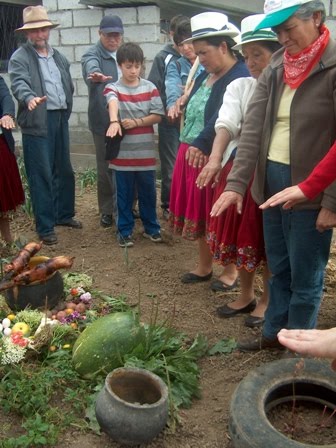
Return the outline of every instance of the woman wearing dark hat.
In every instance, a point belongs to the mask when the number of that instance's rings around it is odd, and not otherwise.
[[[262,214],[257,205],[254,201],[248,188],[244,201],[243,214],[238,215],[233,205],[227,211],[219,216],[210,218],[207,234],[207,240],[215,261],[224,266],[234,263],[238,269],[240,281],[240,294],[227,305],[223,305],[217,308],[217,314],[221,317],[230,318],[243,313],[252,313],[245,319],[245,325],[252,327],[262,325],[268,301],[268,291],[267,282],[269,275],[265,263],[266,259],[264,245],[262,218]],[[197,178],[197,184],[201,189],[215,179],[214,197],[213,202],[217,200],[226,185],[227,177],[232,167],[238,142],[247,108],[257,84],[257,80],[270,61],[272,54],[281,47],[275,34],[270,29],[254,32],[255,27],[265,15],[257,14],[243,18],[241,25],[241,42],[233,48],[242,51],[251,76],[247,78],[240,78],[232,82],[227,88],[215,127],[216,135],[209,161]],[[256,270],[259,266],[263,266],[263,275],[264,283],[261,297],[256,303],[254,291],[254,281]],[[211,287],[221,289],[220,277]]]
[[[0,231],[2,239],[7,243],[12,243],[12,237],[10,227],[8,213],[14,211],[18,206],[24,202],[24,194],[20,177],[14,152],[14,141],[11,130],[15,127],[14,117],[15,111],[14,103],[4,79],[0,75]]]
[[[181,143],[178,152],[173,174],[170,202],[170,214],[169,221],[174,232],[190,240],[197,240],[199,245],[199,263],[196,269],[183,275],[182,283],[195,283],[209,280],[212,275],[212,256],[205,240],[205,234],[212,198],[212,191],[211,187],[199,190],[196,185],[197,176],[205,164],[210,153],[215,135],[214,126],[226,87],[236,78],[248,76],[248,71],[244,63],[238,60],[232,48],[236,43],[232,38],[239,35],[239,30],[229,22],[225,14],[214,12],[205,12],[191,18],[192,37],[183,42],[192,42],[200,63],[206,70],[197,77],[186,106],[184,126],[180,139]],[[235,271],[231,282],[235,282]]]
[[[329,29],[324,25],[325,7],[323,1],[280,0],[265,2],[265,18],[255,29],[273,28],[284,48],[274,55],[270,65],[259,78],[258,84],[247,113],[236,157],[224,192],[213,206],[211,216],[219,216],[230,204],[235,204],[240,213],[244,194],[250,180],[255,172],[252,188],[252,195],[257,204],[263,203],[266,199],[284,188],[303,180],[328,151],[336,136],[336,44],[330,37]],[[261,336],[239,343],[240,350],[254,350],[280,347],[276,334],[281,328],[294,329],[310,329],[315,327],[323,290],[324,271],[328,260],[331,238],[330,223],[334,220],[336,211],[336,185],[332,185],[313,201],[300,204],[290,210],[284,210],[279,206],[263,211],[263,217],[265,242],[267,259],[272,276],[269,283],[270,299]]]

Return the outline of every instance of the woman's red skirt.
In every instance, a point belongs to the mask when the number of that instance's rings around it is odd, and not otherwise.
[[[181,235],[185,238],[191,240],[195,240],[205,236],[210,216],[210,212],[212,203],[213,189],[210,187],[199,189],[196,185],[196,181],[201,169],[191,167],[185,159],[186,151],[190,145],[185,143],[181,143],[178,152],[174,168],[171,187],[169,208],[170,212],[169,224],[174,233]]]
[[[266,259],[265,253],[263,233],[262,213],[253,199],[250,191],[251,181],[244,197],[243,203],[242,214],[238,214],[235,205],[230,206],[227,210],[218,217],[211,217],[209,223],[207,235],[207,241],[214,258],[214,260],[225,266],[231,263],[235,263],[238,269],[244,268],[248,272],[254,271],[259,265],[264,263]],[[228,175],[233,165],[233,160],[229,160],[223,168],[213,196],[213,204],[223,192],[226,185]]]
[[[4,214],[10,211],[14,211],[19,205],[23,204],[25,199],[20,176],[15,156],[10,150],[3,135],[0,135],[0,214]]]

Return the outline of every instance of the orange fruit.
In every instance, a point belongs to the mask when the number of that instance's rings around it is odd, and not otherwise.
[[[65,311],[66,315],[69,315],[73,313],[74,311],[74,309],[70,308],[66,308]]]

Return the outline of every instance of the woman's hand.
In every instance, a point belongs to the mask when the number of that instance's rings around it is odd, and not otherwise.
[[[201,172],[198,176],[196,180],[196,184],[198,188],[202,189],[202,188],[207,186],[212,179],[214,179],[214,183],[213,185],[218,182],[219,175],[221,171],[221,162],[217,160],[214,160],[210,158],[207,163],[204,167]]]
[[[11,129],[15,128],[15,123],[13,118],[9,115],[4,115],[0,120],[0,126],[6,129]]]
[[[288,209],[292,208],[296,203],[304,202],[307,198],[299,187],[297,185],[289,187],[272,196],[265,202],[258,207],[263,210],[270,207],[274,207],[280,204],[284,203],[283,208]]]
[[[217,217],[223,212],[231,205],[236,205],[238,214],[241,214],[242,210],[243,196],[240,194],[236,192],[230,191],[226,191],[222,193],[213,206],[211,211],[210,214],[211,217]]]
[[[203,152],[199,149],[195,147],[191,146],[187,149],[186,153],[185,158],[188,163],[188,164],[194,168],[202,168],[206,163],[208,159],[208,158],[205,154],[204,156]]]
[[[119,122],[115,121],[117,122],[110,123],[109,127],[106,133],[106,136],[111,137],[111,138],[118,134],[121,136],[122,134],[121,126]]]

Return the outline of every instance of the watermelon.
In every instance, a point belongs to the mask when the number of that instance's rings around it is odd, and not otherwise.
[[[144,343],[145,337],[145,332],[135,315],[131,312],[117,312],[98,319],[88,326],[79,336],[74,345],[72,359],[75,370],[84,378],[91,379],[100,374],[106,375],[114,369],[123,365],[123,355],[127,354],[140,344]]]

